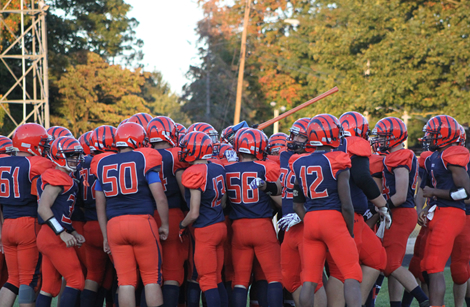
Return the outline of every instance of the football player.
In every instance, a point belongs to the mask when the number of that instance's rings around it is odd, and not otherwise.
[[[146,301],[148,306],[159,306],[163,304],[161,289],[162,278],[161,273],[161,249],[160,240],[166,240],[168,236],[168,204],[158,172],[161,170],[161,155],[156,151],[146,147],[147,139],[146,132],[141,125],[129,122],[120,126],[116,132],[116,145],[120,153],[97,156],[93,158],[91,166],[91,173],[97,177],[95,189],[97,216],[104,239],[103,244],[105,252],[112,253],[119,283],[119,306],[135,306],[135,290],[138,282],[136,271],[138,269],[144,285]],[[156,202],[161,221],[159,229],[153,216],[154,210],[154,202]]]
[[[183,139],[181,151],[181,159],[193,165],[184,171],[182,181],[186,189],[185,193],[186,201],[189,205],[189,212],[179,225],[180,233],[189,225],[193,224],[195,243],[194,260],[198,276],[198,280],[201,289],[205,295],[208,307],[228,306],[227,294],[222,279],[222,269],[224,262],[224,245],[227,235],[227,229],[223,212],[226,195],[225,178],[225,171],[222,166],[208,161],[212,156],[212,142],[208,135],[201,132],[189,132]]]
[[[84,290],[81,295],[81,302],[82,306],[93,306],[97,300],[101,302],[103,293],[99,291],[101,286],[110,291],[113,269],[108,254],[103,251],[103,238],[98,221],[97,217],[95,201],[95,187],[96,179],[95,175],[91,173],[91,161],[96,154],[109,152],[114,153],[118,151],[115,145],[115,136],[116,128],[109,126],[101,126],[80,136],[79,141],[86,155],[83,162],[79,166],[77,171],[80,182],[79,189],[80,194],[79,198],[83,204],[85,218],[86,222],[83,228],[85,240],[85,262],[87,270]]]
[[[56,165],[56,169],[49,169],[42,174],[37,182],[37,186],[39,201],[38,211],[40,224],[48,224],[40,228],[37,239],[37,246],[43,257],[42,262],[43,283],[35,305],[41,307],[47,307],[51,305],[52,298],[57,296],[61,289],[63,276],[66,284],[60,298],[60,306],[75,306],[80,292],[84,286],[84,277],[81,265],[76,252],[72,247],[81,246],[85,241],[84,237],[73,228],[71,219],[75,204],[78,185],[72,177],[82,158],[83,150],[78,141],[72,137],[59,137],[52,143],[48,156]]]
[[[435,152],[425,160],[426,171],[432,177],[432,187],[426,186],[423,190],[423,196],[432,198],[428,207],[419,214],[422,219],[426,216],[427,220],[428,234],[423,258],[421,266],[425,276],[429,276],[429,286],[430,302],[432,306],[444,306],[445,283],[444,272],[445,264],[452,252],[456,239],[465,228],[466,220],[465,205],[464,201],[470,194],[470,180],[466,171],[469,160],[469,152],[465,147],[459,146],[460,134],[460,126],[454,118],[446,115],[440,115],[430,119],[425,127],[424,141],[429,144],[429,149]],[[458,265],[462,270],[458,276],[453,275],[459,285],[465,283],[468,278],[466,270],[469,257],[468,250],[460,250],[461,255],[467,262],[463,267]]]
[[[290,166],[296,177],[293,190],[293,207],[295,211],[304,222],[304,233],[303,252],[305,261],[303,270],[304,280],[300,295],[300,305],[314,307],[314,292],[321,280],[327,248],[344,278],[344,296],[348,306],[361,306],[360,282],[362,281],[362,274],[357,249],[353,237],[354,211],[351,200],[349,184],[349,170],[351,163],[349,156],[341,151],[332,151],[341,144],[341,126],[337,118],[328,114],[322,114],[314,117],[310,120],[307,131],[308,145],[316,147],[315,151],[311,154],[291,158]]]
[[[252,270],[253,260],[255,254],[268,281],[268,300],[269,306],[277,307],[283,304],[283,291],[281,282],[282,278],[280,264],[280,247],[271,220],[273,213],[271,206],[271,196],[280,194],[281,188],[279,181],[279,166],[275,163],[268,161],[264,161],[266,157],[267,137],[262,131],[246,127],[242,132],[238,131],[234,139],[234,148],[239,157],[239,162],[226,166],[226,180],[228,197],[232,206],[230,214],[233,232],[232,241],[232,259],[234,268],[233,293],[232,305],[236,307],[246,307],[247,291]],[[275,202],[280,203],[280,198]]]
[[[179,223],[184,217],[183,209],[186,205],[183,198],[184,188],[181,181],[183,171],[190,165],[179,160],[178,155],[180,148],[178,147],[178,140],[176,126],[171,118],[163,116],[157,116],[148,123],[147,132],[151,146],[158,151],[162,158],[162,168],[160,174],[160,178],[168,201],[169,209],[169,235],[167,239],[162,241],[163,279],[164,283],[162,288],[165,306],[177,307],[178,302],[179,292],[184,280],[184,263],[188,257],[188,241],[181,242],[178,235],[179,231]],[[154,215],[158,225],[161,223],[157,209]]]
[[[37,248],[36,239],[39,228],[37,217],[37,199],[36,180],[46,170],[54,167],[54,163],[43,157],[48,146],[49,137],[44,127],[33,123],[28,123],[19,126],[12,135],[12,144],[16,156],[0,158],[0,176],[3,182],[3,187],[0,194],[0,202],[3,206],[2,210],[4,221],[2,227],[2,242],[9,275],[7,282],[3,286],[0,292],[0,300],[4,306],[12,306],[17,296],[20,306],[34,306],[35,299],[40,283],[40,276],[38,268],[40,264],[40,256]]]
[[[366,118],[358,112],[346,112],[339,119],[345,136],[342,140],[341,144],[337,149],[348,154],[351,159],[350,180],[351,197],[355,213],[354,224],[354,238],[358,251],[363,274],[363,279],[361,283],[361,289],[362,303],[365,304],[367,298],[381,271],[385,270],[386,262],[386,253],[380,241],[375,234],[364,222],[363,216],[368,208],[368,199],[378,208],[377,211],[383,216],[388,229],[392,221],[386,205],[386,201],[382,195],[377,185],[370,174],[369,165],[369,158],[371,155],[370,143],[368,141],[369,125]],[[344,297],[337,294],[342,292],[343,278],[332,258],[329,253],[327,257],[330,276],[327,286],[328,301],[333,305],[344,305]]]
[[[418,165],[416,157],[412,151],[404,148],[403,142],[408,138],[407,129],[402,120],[394,117],[389,117],[379,120],[371,133],[375,136],[371,141],[373,148],[382,153],[388,152],[384,160],[382,192],[386,194],[387,202],[394,220],[390,229],[384,229],[383,244],[387,253],[387,264],[384,274],[389,279],[389,294],[391,307],[401,306],[402,292],[402,286],[416,298],[421,306],[429,306],[428,298],[419,286],[410,271],[401,265],[406,251],[407,241],[417,222],[417,213],[414,207],[414,197],[418,174]]]

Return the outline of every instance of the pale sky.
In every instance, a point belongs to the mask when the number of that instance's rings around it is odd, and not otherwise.
[[[140,23],[136,30],[136,36],[144,41],[143,51],[144,55],[142,62],[146,71],[150,71],[157,70],[162,72],[164,78],[170,85],[172,90],[178,94],[181,94],[181,90],[183,85],[188,82],[185,75],[189,68],[190,64],[196,64],[200,62],[197,53],[197,36],[195,30],[197,23],[203,16],[202,9],[198,7],[196,0],[126,0],[133,8],[129,14],[129,17],[135,17]]]

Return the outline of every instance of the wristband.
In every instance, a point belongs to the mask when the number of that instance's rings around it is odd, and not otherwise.
[[[393,208],[395,208],[395,206],[391,199],[388,199],[387,202],[387,206],[389,209],[389,210]]]
[[[457,201],[464,200],[468,199],[468,196],[465,189],[463,188],[457,188],[459,189],[454,189],[450,190],[449,195],[452,200]]]
[[[179,224],[179,229],[182,229],[187,228],[182,225],[182,220]]]
[[[65,230],[62,226],[57,220],[55,217],[52,217],[46,221],[47,225],[53,230],[56,235],[60,235],[64,230],[65,232]]]
[[[293,193],[293,201],[297,203],[304,203],[306,202],[306,198],[302,191],[300,186],[299,186],[298,183],[294,184]]]
[[[275,196],[276,195],[278,194],[278,191],[276,183],[270,182],[266,182],[266,187],[264,191],[266,194]]]

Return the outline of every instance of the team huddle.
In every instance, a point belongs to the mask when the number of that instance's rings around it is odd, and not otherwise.
[[[453,117],[442,115],[431,118],[425,126],[422,142],[427,150],[419,158],[402,144],[408,137],[406,125],[396,117],[382,118],[370,132],[366,117],[356,112],[346,112],[339,119],[329,113],[298,119],[289,130],[290,134],[277,133],[268,138],[263,131],[250,127],[245,122],[225,128],[220,135],[209,123],[196,123],[187,128],[167,117],[139,113],[122,122],[117,128],[105,125],[83,134],[76,140],[68,129],[57,126],[47,129],[35,123],[20,124],[10,139],[0,136],[0,202],[2,210],[1,240],[2,244],[0,306],[12,306],[17,298],[20,306],[51,306],[52,298],[59,296],[59,306],[102,306],[106,298],[106,306],[199,306],[201,299],[210,307],[246,307],[249,293],[251,306],[280,307],[286,303],[292,306],[373,306],[384,277],[388,278],[390,307],[409,306],[415,298],[421,306],[443,306],[445,290],[444,268],[450,256],[455,306],[470,305],[467,282],[470,277],[470,181],[468,173],[469,152],[465,147],[465,130]],[[421,227],[409,269],[402,266],[408,239],[418,222]]]

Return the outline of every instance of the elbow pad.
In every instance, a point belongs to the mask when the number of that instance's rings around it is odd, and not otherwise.
[[[469,199],[469,197],[467,194],[466,190],[463,188],[457,188],[459,189],[454,189],[450,190],[449,195],[452,200],[457,201]]]
[[[304,203],[306,202],[306,198],[300,186],[296,183],[295,185],[294,183],[293,194],[293,201],[296,203]]]

